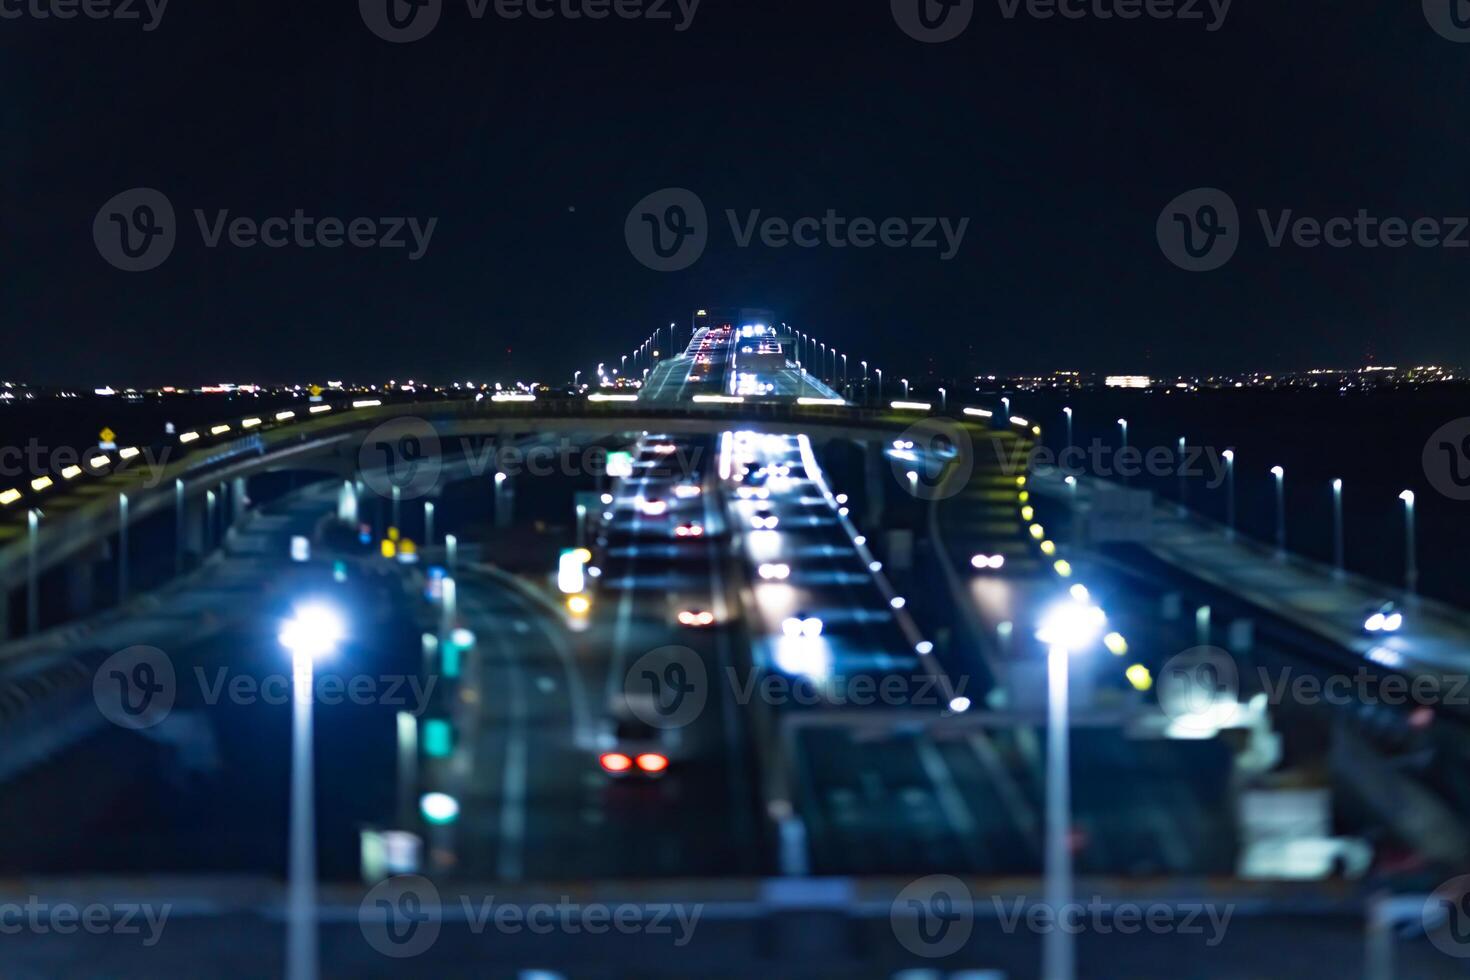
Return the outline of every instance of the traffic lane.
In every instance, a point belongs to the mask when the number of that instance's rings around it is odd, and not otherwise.
[[[606,832],[619,853],[649,874],[726,873],[751,868],[758,860],[752,829],[750,782],[732,764],[740,748],[731,744],[732,723],[724,697],[710,697],[723,682],[722,659],[717,643],[726,624],[695,630],[678,625],[678,613],[686,609],[702,611],[715,607],[717,555],[727,543],[722,517],[711,513],[704,491],[679,497],[673,477],[648,475],[650,466],[614,487],[609,519],[599,539],[597,594],[603,617],[588,634],[610,628],[613,652],[606,665],[604,749],[619,748],[615,718],[625,701],[630,676],[639,674],[643,656],[672,646],[686,649],[702,668],[705,680],[697,695],[704,701],[695,717],[660,730],[656,748],[670,759],[669,768],[656,778],[599,772]],[[658,452],[659,445],[690,453],[702,447],[700,440],[669,440],[656,435],[643,438],[637,460],[647,464],[675,454]],[[679,536],[678,527],[707,527],[707,534]]]

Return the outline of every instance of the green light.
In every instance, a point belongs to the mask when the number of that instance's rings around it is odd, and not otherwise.
[[[453,679],[458,678],[461,672],[462,648],[452,643],[445,643],[442,648],[443,660],[442,658],[443,676]]]
[[[453,733],[450,723],[444,719],[426,719],[423,724],[423,743],[425,754],[432,758],[443,758],[450,755],[453,747]]]

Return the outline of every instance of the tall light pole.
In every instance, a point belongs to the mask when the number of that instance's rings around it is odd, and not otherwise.
[[[1007,396],[1003,396],[1002,399],[1003,411],[1007,419],[1009,418],[1011,409],[1011,399]]]
[[[1405,532],[1405,588],[1410,597],[1416,596],[1418,576],[1414,508],[1416,495],[1410,490],[1403,490],[1398,498],[1404,502]]]
[[[1188,488],[1184,462],[1187,448],[1185,436],[1179,436],[1178,443],[1177,465],[1179,470],[1178,479],[1179,488],[1178,513],[1180,517],[1185,516],[1187,509],[1187,496]]]
[[[844,385],[847,383],[847,367],[848,355],[844,353],[845,354],[841,354],[842,364],[841,378]]]
[[[877,378],[877,399],[879,404],[881,404],[883,396],[883,372],[879,369],[875,368],[874,370]]]
[[[1275,480],[1275,536],[1278,559],[1284,558],[1286,553],[1286,524],[1284,490],[1284,468],[1278,465],[1272,467],[1271,472]]]
[[[1065,448],[1070,449],[1074,445],[1073,418],[1074,413],[1072,408],[1070,406],[1062,408],[1065,420],[1066,444]]]
[[[868,362],[865,360],[860,361],[863,371],[863,386],[865,400],[867,395],[868,373]]]
[[[1055,606],[1044,615],[1036,636],[1048,649],[1048,717],[1046,778],[1044,872],[1044,892],[1054,922],[1061,923],[1072,901],[1073,884],[1069,756],[1069,673],[1071,656],[1084,652],[1095,642],[1107,620],[1101,609],[1074,597]],[[1069,929],[1055,928],[1045,934],[1041,975],[1049,980],[1072,980],[1075,976],[1074,937]]]
[[[1345,543],[1343,505],[1343,479],[1337,478],[1332,481],[1332,492],[1334,575],[1341,578],[1345,572]]]
[[[825,342],[819,342],[821,354],[819,369],[819,377],[826,375],[827,367],[827,359],[826,354],[827,348]]]
[[[1121,442],[1120,455],[1117,468],[1122,476],[1125,485],[1130,482],[1129,475],[1121,469],[1126,463],[1121,457],[1129,449],[1128,430],[1128,421],[1124,418],[1120,417],[1117,421],[1121,431]]]
[[[580,374],[583,373],[579,370],[574,371],[574,382],[573,386],[574,390],[578,388]]]
[[[941,399],[941,411],[947,411],[947,391],[943,386],[937,389]]]
[[[340,614],[322,603],[308,603],[296,608],[291,619],[285,622],[277,639],[292,656],[293,695],[288,878],[288,925],[286,974],[289,980],[314,980],[318,972],[316,852],[314,812],[313,691],[315,661],[331,657],[346,634]]]
[[[41,513],[38,509],[32,508],[27,513],[28,533],[26,609],[27,613],[27,636],[33,636],[38,633],[40,628],[39,601],[39,557],[38,536]]]
[[[1226,464],[1226,489],[1227,493],[1226,508],[1226,535],[1227,539],[1233,540],[1235,535],[1235,520],[1236,516],[1235,497],[1235,454],[1233,450],[1227,449],[1222,454]]]
[[[910,390],[910,384],[908,378],[901,378],[900,380],[903,386],[904,397],[908,398]]]

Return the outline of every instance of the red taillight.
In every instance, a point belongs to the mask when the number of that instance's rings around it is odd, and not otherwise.
[[[645,772],[654,773],[665,771],[670,763],[666,756],[656,753],[644,753],[637,756],[636,762],[639,768]]]
[[[633,761],[625,754],[615,752],[603,753],[600,759],[601,766],[608,772],[617,773],[625,772],[632,767]]]

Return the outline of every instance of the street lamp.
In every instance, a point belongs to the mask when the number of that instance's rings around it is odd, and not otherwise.
[[[1333,505],[1333,532],[1334,574],[1338,577],[1344,576],[1345,570],[1345,543],[1343,509],[1343,479],[1337,478],[1332,481]]]
[[[1235,454],[1233,450],[1227,449],[1222,455],[1226,465],[1226,488],[1227,492],[1226,511],[1226,538],[1233,540],[1235,533],[1235,485],[1234,468]]]
[[[1410,597],[1416,596],[1418,578],[1414,511],[1415,495],[1412,490],[1403,490],[1398,498],[1404,502],[1405,530],[1405,588]]]
[[[1272,467],[1271,472],[1275,479],[1275,534],[1278,558],[1284,558],[1286,550],[1286,524],[1284,494],[1284,468],[1278,465]]]
[[[1070,449],[1073,445],[1073,409],[1070,407],[1064,407],[1063,412],[1065,419],[1066,443],[1066,448]]]
[[[1084,652],[1099,638],[1107,621],[1103,611],[1086,600],[1074,596],[1050,608],[1043,616],[1036,636],[1048,649],[1048,711],[1044,874],[1046,900],[1055,922],[1061,922],[1065,909],[1072,901],[1072,859],[1069,840],[1071,824],[1068,714],[1070,656]],[[1075,952],[1072,932],[1059,928],[1049,931],[1044,939],[1041,975],[1051,980],[1071,980],[1075,975]]]
[[[1187,494],[1188,490],[1186,472],[1184,462],[1187,448],[1185,436],[1179,436],[1178,441],[1178,450],[1177,463],[1179,471],[1178,476],[1179,492],[1178,511],[1179,517],[1184,517],[1187,511]]]
[[[883,393],[883,372],[879,369],[875,368],[874,371],[877,378],[877,401],[881,404]]]
[[[574,383],[573,387],[575,392],[578,386],[580,374],[583,373],[579,370],[574,371]]]
[[[939,387],[938,390],[941,400],[941,411],[947,411],[947,390],[943,387]]]
[[[901,382],[903,386],[904,393],[904,397],[908,398],[909,394],[910,386],[908,379],[904,378],[900,378]]]
[[[316,925],[316,858],[314,817],[312,708],[314,661],[331,657],[345,636],[345,625],[338,611],[322,603],[312,602],[295,607],[292,618],[284,623],[277,639],[292,656],[293,683],[292,754],[289,829],[287,975],[292,980],[314,980],[319,970]]]

